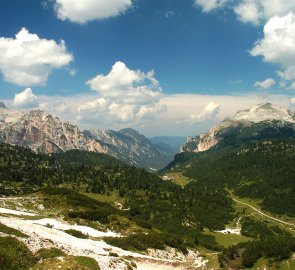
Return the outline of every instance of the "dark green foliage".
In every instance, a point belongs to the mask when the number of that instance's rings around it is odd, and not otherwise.
[[[100,270],[100,268],[96,260],[92,258],[83,256],[76,256],[75,259],[77,262],[86,267],[92,270]]]
[[[52,154],[51,156],[34,154],[30,150],[1,144],[0,149],[2,156],[0,163],[3,174],[0,175],[0,182],[5,183],[4,179],[26,186],[33,186],[52,200],[62,197],[66,202],[74,210],[64,214],[69,217],[101,222],[106,224],[110,223],[114,216],[121,217],[129,220],[145,230],[157,230],[164,234],[168,233],[176,238],[181,238],[186,246],[194,246],[198,243],[216,248],[215,242],[205,237],[206,241],[202,241],[201,233],[204,226],[213,229],[222,229],[226,223],[230,222],[233,217],[234,210],[228,193],[219,187],[215,188],[211,185],[195,183],[183,188],[168,181],[163,181],[156,175],[135,167],[129,166],[118,160],[109,156],[97,153],[73,150],[64,153]],[[123,207],[130,211],[122,211],[106,203],[102,203],[81,194],[78,191],[85,191],[102,194],[119,194],[125,201]],[[71,189],[63,187],[71,187]]]
[[[175,157],[175,161],[171,164],[169,168],[176,167],[184,171],[184,175],[190,178],[198,180],[198,182],[209,187],[212,186],[216,189],[224,189],[225,187],[233,189],[237,195],[257,199],[262,199],[262,207],[277,214],[283,214],[295,216],[295,179],[295,139],[271,139],[229,152],[222,148],[214,149],[199,154],[188,153],[180,154]]]
[[[87,211],[71,212],[67,215],[71,218],[80,218],[92,221],[99,221],[102,223],[107,223],[108,221],[107,217],[113,213],[107,209],[103,208],[102,209],[92,210]]]
[[[242,227],[242,233],[243,235],[252,237],[257,239],[253,241],[248,242],[239,244],[228,248],[223,251],[223,255],[219,259],[223,265],[226,264],[230,264],[237,259],[242,258],[242,267],[252,267],[256,262],[259,258],[263,256],[268,258],[272,258],[277,261],[288,259],[295,250],[295,240],[292,235],[278,227],[269,227],[266,223],[246,217],[241,221]]]
[[[64,252],[57,248],[53,248],[45,249],[47,248],[42,248],[37,252],[35,256],[40,260],[41,259],[53,258],[58,257],[66,256],[66,254]]]
[[[17,237],[20,237],[27,238],[28,236],[20,231],[17,230],[9,227],[5,225],[0,223],[0,232],[11,235],[11,234]]]
[[[0,240],[0,269],[3,270],[26,270],[28,269],[35,264],[35,260],[33,256],[26,246],[22,243],[12,237],[1,237]]]
[[[105,208],[110,210],[108,211],[116,212],[116,209],[108,204],[107,203],[99,202],[96,200],[90,198],[75,191],[65,188],[44,188],[40,190],[40,191],[45,194],[50,195],[57,195],[62,196],[67,200],[70,205],[77,206],[94,209],[101,208]]]
[[[65,230],[66,233],[71,235],[77,238],[86,239],[90,236],[87,235],[82,233],[82,232],[72,229],[68,229],[70,230]]]
[[[177,171],[182,170],[184,175],[197,181],[192,181],[185,189],[194,186],[193,192],[199,189],[203,192],[207,190],[207,197],[201,194],[196,194],[195,198],[201,197],[204,202],[210,200],[208,207],[208,211],[213,211],[215,217],[218,216],[222,218],[222,212],[231,204],[227,204],[226,197],[221,196],[222,190],[226,195],[226,190],[231,189],[240,196],[253,198],[262,200],[262,208],[278,214],[284,214],[295,216],[295,139],[273,139],[249,145],[249,140],[245,140],[246,147],[233,146],[231,152],[228,148],[217,147],[205,152],[196,154],[192,153],[185,153],[177,155],[173,163],[166,170],[171,170],[175,167]],[[289,257],[294,248],[294,240],[293,236],[278,227],[269,227],[267,223],[263,223],[250,218],[244,218],[242,221],[242,234],[257,239],[253,241],[237,245],[226,250],[220,257],[221,264],[225,265],[233,263],[238,264],[237,258],[242,258],[243,265],[238,267],[250,267],[262,256],[273,258],[276,260],[281,260]],[[202,214],[206,212],[206,206],[203,206],[198,219],[202,220]],[[273,130],[269,129],[265,129],[263,134],[267,137]],[[210,221],[210,214],[207,221],[202,221],[203,225]],[[288,130],[284,130],[284,134],[288,134]],[[245,138],[243,133],[241,139]],[[213,194],[217,194],[215,199]],[[230,138],[226,139],[230,142]]]
[[[104,238],[105,241],[110,244],[121,248],[127,250],[140,251],[144,251],[150,248],[159,249],[163,249],[168,246],[178,249],[185,253],[187,253],[185,246],[182,239],[168,234],[151,233],[147,234],[139,234],[131,235],[127,237],[115,238]]]
[[[249,217],[244,217],[241,222],[242,227],[241,230],[241,234],[248,237],[259,239],[262,237],[271,236],[272,236],[276,233],[272,230],[271,230],[265,222],[261,222],[257,220],[253,219]]]

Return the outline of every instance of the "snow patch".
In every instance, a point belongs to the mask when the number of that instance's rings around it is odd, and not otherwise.
[[[241,228],[232,229],[228,228],[223,230],[217,231],[215,232],[217,232],[225,234],[230,234],[241,235]]]
[[[38,224],[44,226],[51,226],[56,229],[65,231],[66,230],[74,230],[79,231],[84,234],[93,237],[120,237],[120,235],[114,232],[110,231],[104,232],[96,230],[87,226],[73,225],[68,224],[63,221],[59,221],[54,219],[46,218],[45,219],[28,221],[34,224]]]
[[[5,214],[11,214],[19,216],[36,216],[36,214],[23,211],[20,211],[3,208],[0,208],[0,213]]]

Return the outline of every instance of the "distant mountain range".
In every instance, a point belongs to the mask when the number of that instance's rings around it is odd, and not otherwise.
[[[63,152],[74,149],[103,153],[115,157],[128,164],[147,169],[151,171],[156,171],[163,168],[173,160],[175,154],[179,152],[201,152],[215,147],[232,148],[254,142],[269,138],[287,138],[294,137],[295,133],[295,119],[294,114],[289,111],[268,103],[258,105],[248,110],[241,111],[231,118],[226,119],[206,133],[193,137],[188,138],[185,144],[185,137],[176,137],[170,136],[154,137],[149,139],[134,130],[130,128],[123,129],[119,131],[94,129],[81,131],[78,127],[70,123],[61,121],[59,118],[41,110],[34,110],[27,112],[8,109],[3,102],[0,102],[0,142],[15,145],[27,147],[31,149],[35,152],[49,154],[47,153]]]
[[[164,145],[159,139],[154,145],[149,139],[132,129],[124,129],[119,131],[107,130],[87,130],[81,131],[78,127],[67,122],[62,122],[59,118],[41,110],[33,110],[28,112],[24,112],[8,109],[3,102],[0,102],[0,142],[15,145],[27,147],[31,149],[35,152],[49,154],[47,153],[63,152],[74,149],[90,151],[107,154],[137,167],[145,168],[152,171],[156,171],[162,168],[169,163],[177,152],[176,147],[174,142],[171,147],[168,142]]]
[[[183,142],[184,138],[177,143],[175,143],[176,140],[171,137],[163,137],[155,140],[155,138],[149,139],[130,128],[126,128],[119,131],[109,130],[86,130],[82,133],[92,139],[102,142],[109,147],[116,157],[125,162],[134,166],[146,168],[152,171],[155,171],[162,168],[172,161],[176,153],[178,153],[181,142]]]
[[[253,107],[251,109],[240,111],[231,118],[227,118],[219,124],[212,128],[209,132],[201,134],[195,137],[189,137],[186,144],[181,147],[180,152],[202,152],[214,148],[233,148],[238,147],[263,140],[263,139],[278,138],[294,138],[295,134],[295,115],[290,111],[268,103],[264,103]]]

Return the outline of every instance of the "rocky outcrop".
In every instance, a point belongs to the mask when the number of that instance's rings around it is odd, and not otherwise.
[[[105,145],[86,136],[80,131],[78,127],[69,123],[60,121],[59,118],[55,117],[48,113],[41,110],[34,110],[27,113],[17,111],[9,110],[5,108],[0,108],[0,142],[15,145],[28,147],[34,151],[48,154],[48,153],[64,151],[75,149],[98,152],[100,153],[113,154],[111,150]]]

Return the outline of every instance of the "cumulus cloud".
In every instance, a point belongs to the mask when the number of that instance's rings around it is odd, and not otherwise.
[[[150,117],[153,112],[160,112],[163,108],[158,106],[158,103],[163,94],[158,82],[154,76],[154,72],[152,71],[145,73],[139,70],[132,70],[127,67],[125,63],[121,62],[116,62],[113,66],[110,72],[106,75],[100,74],[86,82],[88,86],[98,94],[98,98],[93,101],[80,105],[79,109],[82,118],[89,118],[89,114],[98,114],[97,115],[105,114],[111,117],[116,121],[129,122],[137,118]]]
[[[24,106],[25,102],[20,108],[29,109],[33,107],[42,109],[51,113],[56,116],[60,117],[62,121],[68,121],[83,128],[113,129],[117,130],[128,126],[134,128],[147,136],[164,135],[171,135],[192,136],[209,130],[215,124],[227,117],[234,115],[238,110],[247,109],[257,104],[264,102],[270,102],[286,108],[291,105],[291,98],[287,95],[272,94],[264,95],[250,93],[246,95],[239,96],[182,94],[172,95],[163,95],[157,104],[140,106],[138,112],[133,115],[134,110],[130,110],[130,106],[121,103],[122,109],[115,105],[111,105],[110,101],[98,98],[96,92],[91,92],[66,96],[54,96],[36,95],[32,93],[36,98],[31,98],[31,106]],[[4,100],[8,107],[15,107],[14,100]],[[295,97],[292,102],[295,106]],[[118,110],[122,110],[118,116]],[[88,105],[83,107],[84,103]]]
[[[250,22],[256,25],[260,23],[260,22],[263,17],[263,13],[260,6],[258,1],[254,0],[245,0],[247,1],[243,1],[236,6],[235,5],[234,10],[240,20],[245,23],[249,23]]]
[[[285,15],[290,12],[295,12],[295,2],[287,0],[242,0],[238,5],[234,6],[234,10],[237,15],[239,20],[243,22],[248,23],[258,24],[264,21],[268,20],[274,16],[281,16]]]
[[[16,94],[15,97],[13,101],[13,105],[16,107],[25,108],[30,108],[37,107],[38,105],[38,99],[36,95],[33,92],[31,88],[26,88],[23,92]]]
[[[69,20],[73,22],[82,24],[94,20],[99,20],[111,17],[117,16],[127,11],[132,5],[132,0],[72,0],[56,0],[55,9],[58,18],[62,20]]]
[[[27,29],[23,28],[14,38],[8,38],[0,37],[0,69],[4,77],[5,81],[21,86],[45,85],[49,75],[53,69],[61,68],[69,64],[73,60],[73,56],[68,52],[63,40],[58,44],[53,40],[41,39],[35,34],[31,34]]]
[[[192,120],[194,122],[202,122],[211,120],[215,119],[220,110],[220,105],[214,102],[210,102],[201,113],[196,115],[194,114],[191,115],[190,120]]]
[[[218,8],[224,7],[226,3],[230,2],[230,0],[195,0],[195,3],[196,5],[201,7],[204,13],[205,12],[209,12]]]
[[[272,78],[267,78],[267,79],[263,81],[259,81],[255,82],[254,86],[257,88],[264,90],[268,90],[269,89],[276,84],[276,81]]]
[[[291,104],[294,105],[295,105],[295,98],[294,96],[291,100]]]
[[[290,12],[295,13],[295,2],[288,0],[239,0],[235,1],[229,0],[195,0],[195,4],[201,7],[204,12],[209,12],[218,9],[226,7],[232,9],[236,14],[239,20],[245,23],[251,23],[257,25],[264,22],[268,20],[274,16],[283,16]]]
[[[266,62],[273,63],[280,65],[283,69],[278,74],[285,80],[291,80],[295,79],[295,15],[291,13],[287,15],[282,17],[276,16],[272,18],[268,21],[264,27],[264,36],[261,40],[257,41],[254,47],[249,53],[253,56],[262,56]]]

